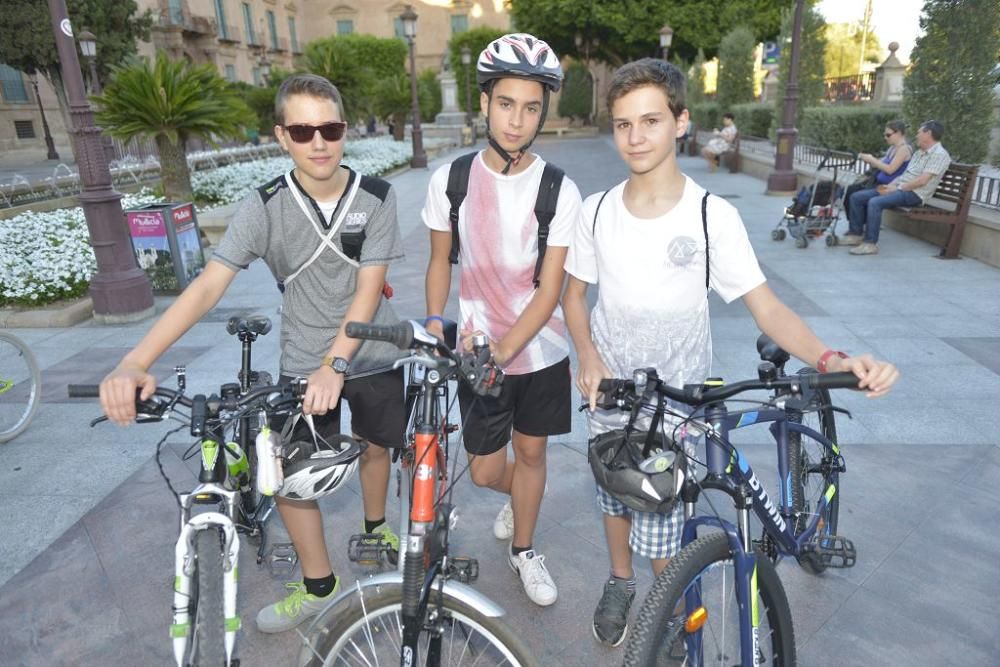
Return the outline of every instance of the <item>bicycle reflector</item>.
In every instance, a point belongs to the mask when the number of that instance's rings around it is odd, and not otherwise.
[[[702,606],[701,606],[689,615],[685,621],[684,627],[686,632],[689,634],[699,631],[707,620],[708,616],[707,610]]]

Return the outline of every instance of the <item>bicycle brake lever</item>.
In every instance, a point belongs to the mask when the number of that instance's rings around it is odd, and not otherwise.
[[[106,416],[102,416],[91,420],[90,425],[91,429],[97,425],[102,422],[107,421],[108,421],[108,417]]]

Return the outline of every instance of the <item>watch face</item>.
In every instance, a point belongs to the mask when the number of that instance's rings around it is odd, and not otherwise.
[[[346,373],[349,365],[348,360],[339,357],[334,359],[332,366],[333,370],[339,373]]]

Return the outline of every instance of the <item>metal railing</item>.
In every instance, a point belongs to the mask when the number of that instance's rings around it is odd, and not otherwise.
[[[874,95],[876,75],[872,72],[855,75],[828,78],[824,80],[824,99],[831,102],[846,102],[871,101]]]

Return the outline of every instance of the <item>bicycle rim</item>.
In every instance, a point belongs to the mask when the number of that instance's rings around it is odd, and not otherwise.
[[[791,433],[789,444],[791,448],[797,448],[802,461],[798,465],[793,462],[790,473],[798,478],[792,480],[793,484],[798,484],[801,491],[801,502],[793,504],[793,508],[798,514],[796,521],[796,533],[802,532],[816,516],[820,501],[827,492],[830,483],[827,471],[831,462],[831,454],[822,443],[802,434]],[[801,418],[801,423],[836,442],[836,436],[832,411],[828,409],[804,413]],[[838,488],[826,506],[816,530],[818,535],[836,535],[840,489]]]
[[[16,437],[26,429],[38,407],[41,389],[40,371],[34,356],[28,347],[20,340],[8,334],[0,333],[0,443],[6,442]]]
[[[385,603],[370,599],[360,614],[338,629],[340,635],[329,650],[323,652],[323,666],[330,667],[365,665],[400,665],[402,637],[401,603],[397,601]],[[500,623],[495,619],[482,616],[473,610],[467,611],[447,599],[441,611],[443,616],[443,631],[441,635],[440,660],[442,665],[464,665],[491,666],[528,664],[520,654],[522,649],[508,647],[509,638],[502,637],[496,626]],[[422,632],[418,644],[418,664],[427,662],[431,639],[430,632]],[[434,604],[429,604],[428,613],[435,609]]]

